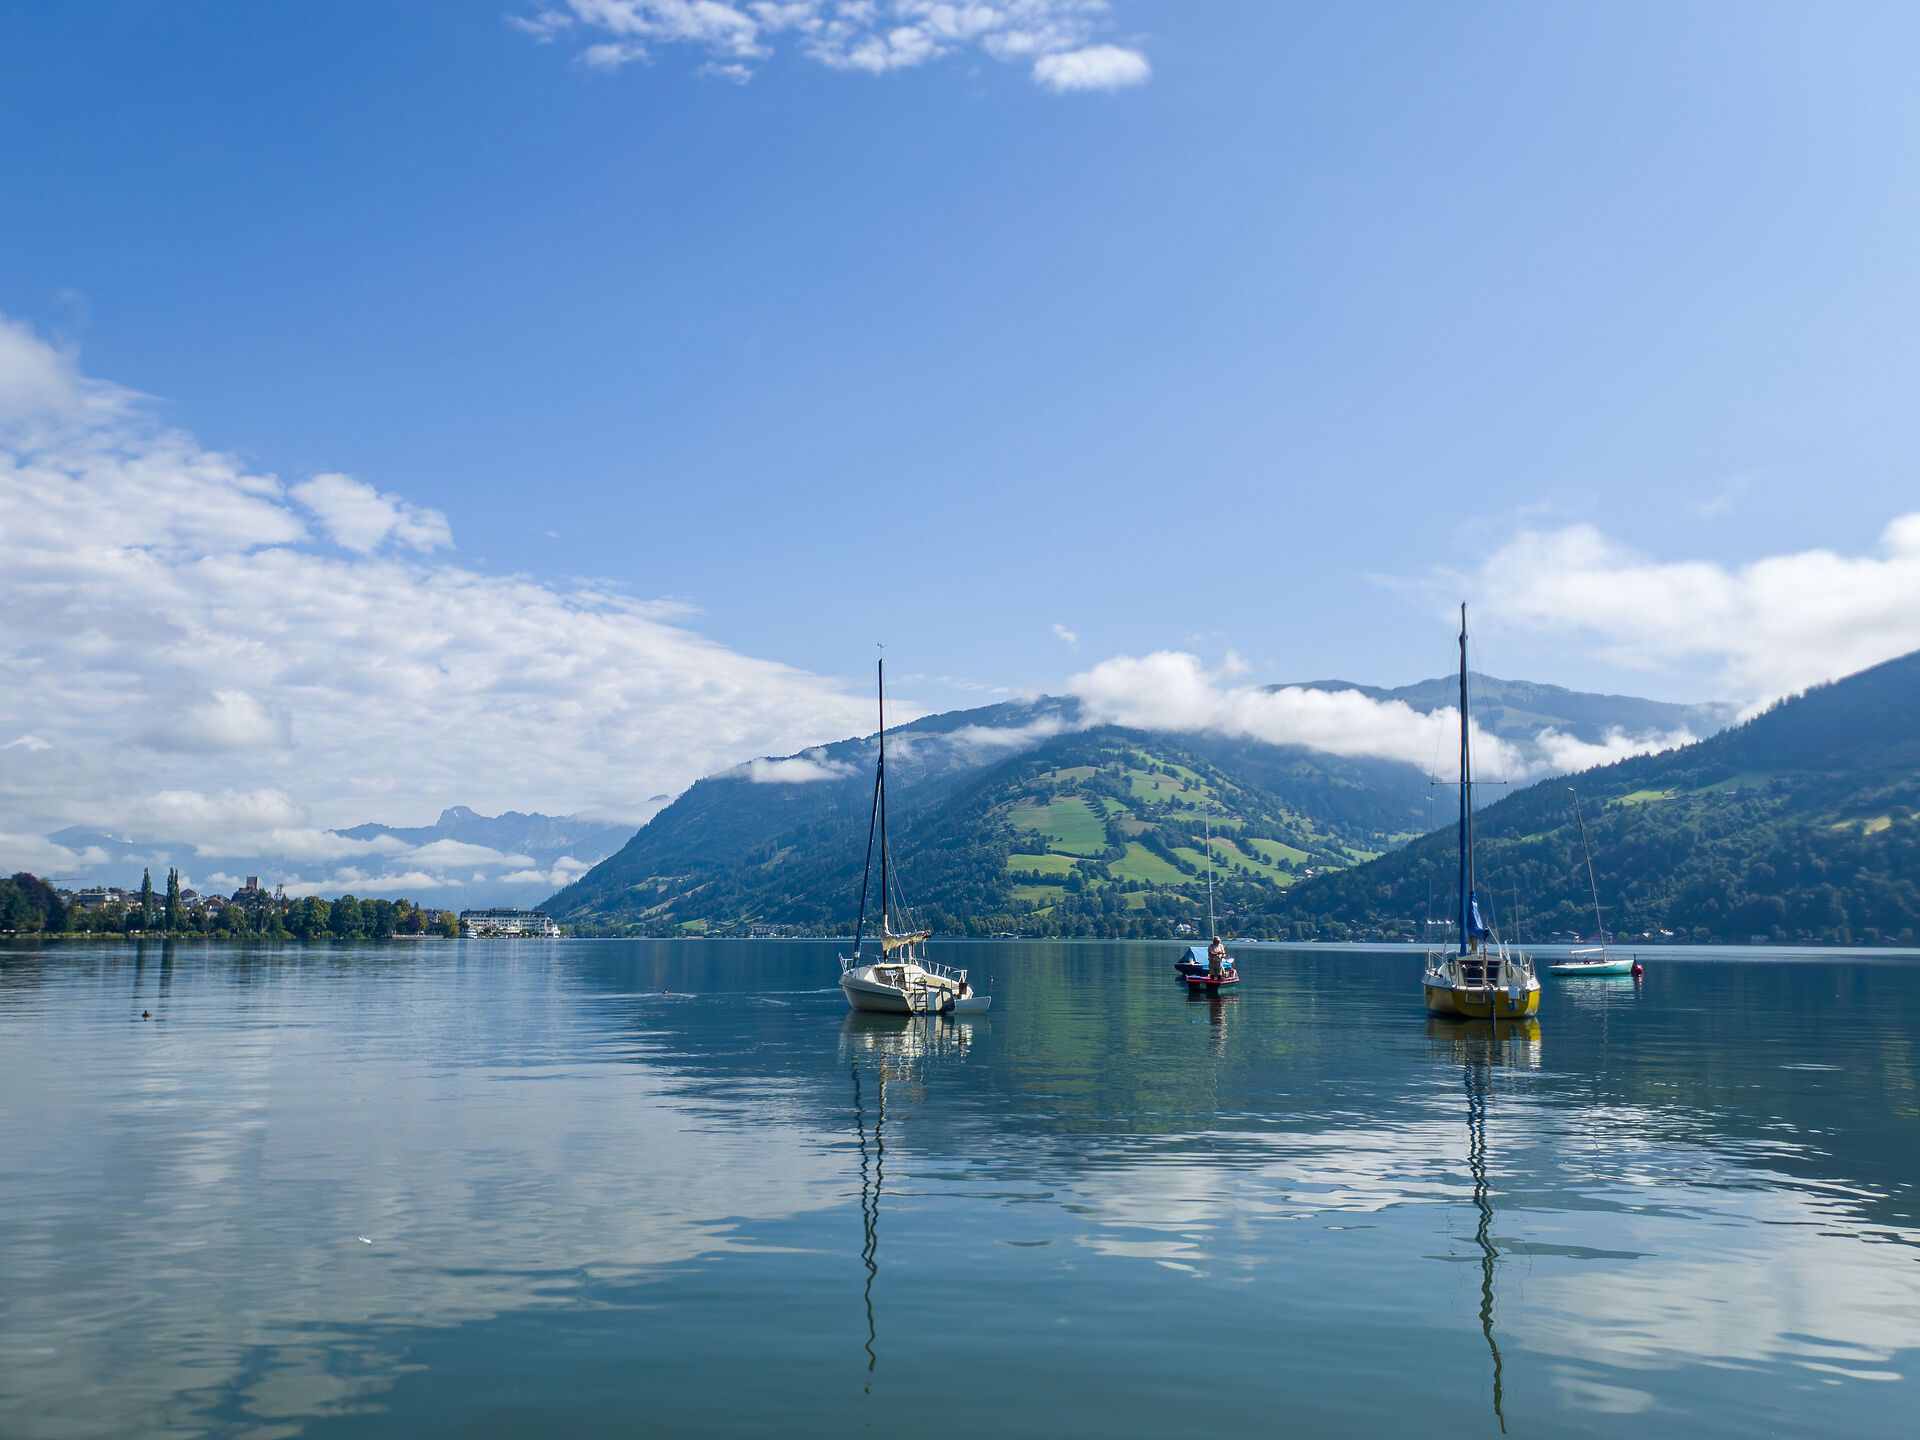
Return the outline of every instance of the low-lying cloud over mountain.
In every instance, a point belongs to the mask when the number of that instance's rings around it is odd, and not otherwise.
[[[1341,756],[1400,760],[1432,774],[1448,773],[1458,746],[1459,710],[1454,705],[1422,706],[1355,687],[1237,684],[1240,666],[1210,669],[1194,654],[1164,651],[1141,657],[1114,657],[1072,678],[1069,689],[1082,705],[1082,724],[1114,724],[1151,731],[1207,733],[1277,745],[1297,745]],[[1701,737],[1685,725],[1629,732],[1623,725],[1608,726],[1588,739],[1549,722],[1510,734],[1492,734],[1475,721],[1474,744],[1483,772],[1519,780],[1589,768],[1636,754],[1672,749]]]

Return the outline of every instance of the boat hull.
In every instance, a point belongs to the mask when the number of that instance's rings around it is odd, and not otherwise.
[[[843,977],[840,985],[852,1009],[869,1012],[906,1015],[916,1013],[907,995],[897,989],[871,984],[849,977]]]
[[[1517,1000],[1507,989],[1484,986],[1454,987],[1429,982],[1424,985],[1426,1008],[1433,1014],[1472,1018],[1517,1019],[1537,1015],[1540,1003],[1540,992],[1537,982],[1520,991]]]
[[[987,1012],[991,1004],[991,996],[975,993],[968,986],[957,992],[952,987],[923,985],[908,987],[897,986],[850,971],[841,975],[840,986],[852,1009],[865,1012],[899,1015],[922,1014],[975,1014]]]
[[[1624,960],[1586,963],[1582,962],[1552,964],[1548,966],[1549,974],[1565,977],[1598,977],[1631,976],[1633,960]]]

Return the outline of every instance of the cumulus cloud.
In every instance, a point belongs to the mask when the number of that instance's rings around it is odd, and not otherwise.
[[[1061,623],[1055,622],[1052,627],[1056,636],[1072,650],[1079,650],[1079,638],[1076,632],[1071,630]]]
[[[606,584],[561,585],[461,566],[442,554],[451,537],[446,518],[343,476],[317,476],[291,488],[156,421],[141,397],[83,375],[74,358],[0,318],[0,605],[0,734],[14,737],[0,752],[0,830],[29,835],[73,824],[165,834],[230,853],[342,853],[325,828],[465,803],[481,808],[624,814],[749,755],[790,753],[859,730],[870,703],[822,677],[734,652],[687,627],[685,609],[635,599]]]
[[[1658,672],[1703,669],[1723,695],[1757,705],[1920,648],[1920,511],[1896,518],[1884,529],[1878,555],[1850,556],[1819,548],[1764,558],[1736,568],[1699,560],[1659,561],[1642,556],[1586,525],[1520,533],[1469,576],[1449,577],[1448,584],[1466,588],[1484,621],[1582,646],[1614,666]]]
[[[925,64],[956,53],[979,51],[999,61],[1029,65],[1035,82],[1056,92],[1110,90],[1145,82],[1152,72],[1145,56],[1136,50],[1093,40],[1111,14],[1105,0],[812,0],[566,0],[528,15],[508,16],[509,23],[542,44],[573,32],[587,41],[579,56],[584,64],[607,71],[651,58],[657,48],[684,45],[710,57],[702,72],[741,82],[785,40],[828,68],[879,74]]]
[[[1147,58],[1139,52],[1110,44],[1101,44],[1070,51],[1044,55],[1035,61],[1032,74],[1036,82],[1057,93],[1094,90],[1113,90],[1144,83],[1150,78],[1151,70]]]
[[[271,709],[257,697],[245,691],[236,689],[215,692],[201,702],[189,704],[165,723],[140,737],[154,749],[219,753],[247,750],[288,748],[292,741],[286,715]]]
[[[74,848],[58,844],[39,835],[0,833],[0,856],[4,856],[4,870],[9,874],[24,870],[44,875],[106,863],[109,858],[105,851],[95,847]]]
[[[396,495],[379,493],[374,487],[342,474],[327,472],[290,487],[292,497],[316,517],[337,544],[361,554],[370,554],[390,538],[418,552],[452,546],[452,533],[443,512],[412,506]]]

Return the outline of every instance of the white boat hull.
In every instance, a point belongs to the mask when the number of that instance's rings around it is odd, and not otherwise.
[[[862,981],[850,975],[844,975],[839,983],[853,1009],[878,1013],[903,1014],[917,1013],[906,993],[894,987]]]
[[[983,1013],[990,1008],[991,997],[975,993],[965,981],[964,972],[944,973],[938,966],[931,970],[911,961],[903,963],[845,967],[839,983],[852,1009],[887,1014]]]

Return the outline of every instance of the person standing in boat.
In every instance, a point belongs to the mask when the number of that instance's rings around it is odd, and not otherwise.
[[[1223,941],[1217,935],[1212,938],[1208,950],[1209,977],[1217,980],[1223,975],[1226,953]]]

